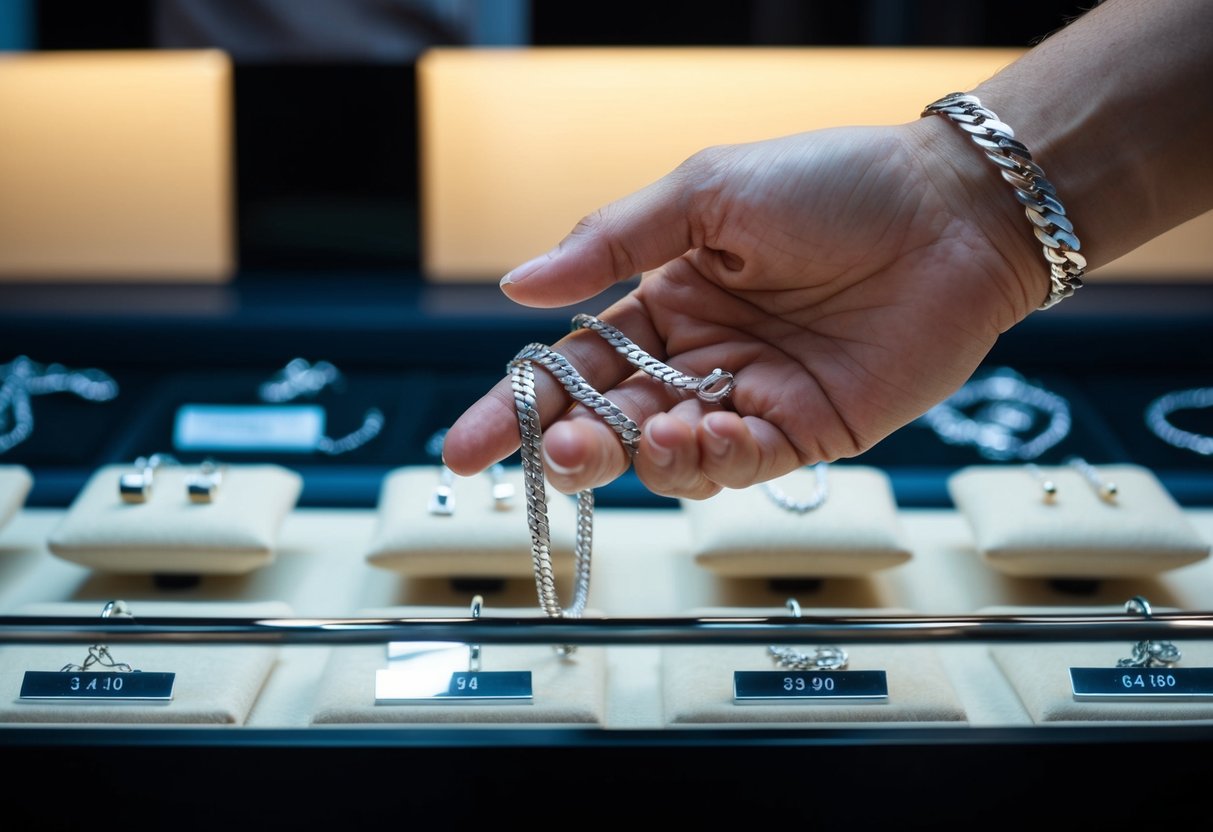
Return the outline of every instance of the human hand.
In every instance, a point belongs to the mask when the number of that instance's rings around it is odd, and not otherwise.
[[[721,404],[707,403],[640,374],[595,333],[579,329],[552,346],[644,430],[637,453],[631,461],[614,432],[593,413],[571,405],[565,390],[541,368],[536,373],[546,472],[553,488],[568,493],[609,483],[631,464],[654,493],[696,499],[775,478],[803,465],[857,456],[955,391],[970,376],[1001,334],[1039,306],[1047,290],[1047,277],[1021,212],[986,162],[939,118],[893,127],[840,128],[700,151],[661,180],[588,216],[552,251],[513,270],[501,283],[510,299],[534,307],[574,305],[640,272],[639,286],[598,316],[665,363],[694,376],[720,368],[735,373],[735,388]],[[459,475],[472,475],[517,450],[520,435],[508,377],[470,407],[445,435],[444,462]]]

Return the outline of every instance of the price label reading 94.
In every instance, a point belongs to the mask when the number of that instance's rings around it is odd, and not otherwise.
[[[878,670],[841,670],[833,671],[734,671],[734,702],[738,704],[826,701],[882,701],[888,699],[888,686],[885,672]]]

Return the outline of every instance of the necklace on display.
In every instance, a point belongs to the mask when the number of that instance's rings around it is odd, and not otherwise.
[[[984,458],[996,461],[1033,460],[1060,442],[1069,434],[1072,422],[1069,406],[1065,398],[1042,387],[1030,383],[1012,369],[1002,368],[982,378],[969,380],[957,392],[919,417],[919,422],[931,428],[942,441],[948,444],[973,446]],[[1043,416],[1048,418],[1047,424],[1033,436],[1029,433]]]
[[[41,365],[25,356],[19,356],[9,363],[0,366],[0,454],[4,453],[28,438],[33,432],[34,420],[31,400],[32,396],[56,393],[70,393],[88,401],[99,402],[111,400],[118,395],[118,385],[111,376],[97,369],[71,370],[58,363]]]
[[[763,488],[769,498],[780,508],[791,513],[804,514],[812,511],[824,504],[829,494],[828,479],[828,462],[819,462],[809,467],[815,477],[815,490],[806,500],[796,500],[791,497],[772,481],[762,483]]]
[[[1204,456],[1213,456],[1213,436],[1204,435],[1178,428],[1168,420],[1175,411],[1201,409],[1213,406],[1213,387],[1203,387],[1170,392],[1158,397],[1147,406],[1145,413],[1146,425],[1153,434],[1171,446],[1191,451]]]

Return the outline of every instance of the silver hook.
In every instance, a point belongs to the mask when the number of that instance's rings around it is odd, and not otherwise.
[[[1182,653],[1178,647],[1169,641],[1142,640],[1134,643],[1131,657],[1119,659],[1116,667],[1141,667],[1145,668],[1167,666],[1177,663],[1182,657]],[[1152,610],[1148,601],[1142,595],[1131,597],[1125,604],[1126,612],[1139,613],[1147,620],[1152,617]]]
[[[475,673],[481,671],[481,664],[482,648],[480,644],[469,644],[469,672]],[[483,604],[483,599],[481,595],[475,595],[471,603],[471,617],[476,620],[480,617]]]
[[[696,387],[696,394],[702,400],[713,403],[721,401],[731,393],[735,385],[735,378],[733,373],[715,367],[707,376],[702,378]]]
[[[846,651],[838,646],[816,646],[811,654],[806,654],[788,647],[771,645],[767,649],[768,655],[780,669],[791,670],[842,671],[849,665],[849,657]],[[785,605],[794,618],[801,618],[801,609],[797,600],[789,597]]]
[[[95,665],[110,668],[118,672],[133,672],[133,667],[128,664],[115,661],[105,644],[96,644],[89,647],[87,656],[82,665],[68,664],[61,668],[61,672],[83,672]],[[106,603],[101,613],[103,620],[112,616],[133,617],[124,601],[117,600]]]

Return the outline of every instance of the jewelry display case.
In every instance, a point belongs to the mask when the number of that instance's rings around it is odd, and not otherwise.
[[[468,406],[509,372],[523,345],[556,343],[578,313],[597,314],[636,285],[625,280],[578,309],[528,309],[505,299],[497,275],[565,231],[580,209],[661,174],[700,146],[889,116],[991,73],[1023,52],[1018,36],[986,49],[802,49],[677,49],[631,51],[625,75],[603,50],[478,50],[441,44],[420,60],[283,62],[205,52],[205,93],[176,96],[192,119],[206,101],[221,109],[204,134],[165,110],[132,109],[171,135],[172,164],[137,193],[141,219],[117,266],[89,255],[40,276],[21,263],[0,269],[0,741],[9,824],[54,828],[120,821],[181,829],[241,823],[349,828],[374,823],[610,822],[903,825],[1188,823],[1205,814],[1203,757],[1213,750],[1213,311],[1207,214],[1093,275],[1079,296],[1008,330],[958,393],[862,454],[693,504],[650,492],[631,471],[593,492],[592,524],[575,497],[548,492],[546,560],[537,557],[526,460],[517,453],[477,477],[458,478],[440,462],[443,433]],[[536,46],[578,43],[576,5],[534,0]],[[154,230],[185,202],[191,268],[125,268],[153,244],[158,257],[185,252]],[[26,186],[0,216],[17,216],[56,163],[39,129],[22,131],[41,167],[0,166]],[[42,35],[54,49],[75,46],[67,20],[133,14],[43,2]],[[106,207],[150,158],[123,139],[120,168],[101,155]],[[1031,17],[1024,6],[917,13],[940,24],[967,22],[970,46],[986,16]],[[41,216],[43,237],[8,229],[45,259],[69,196]],[[778,20],[778,4],[741,4],[701,25],[739,31],[735,14]],[[84,221],[73,236],[110,251],[105,225]],[[625,103],[606,80],[627,77],[643,91]],[[662,16],[623,3],[628,23]],[[104,150],[72,121],[81,148]],[[161,152],[157,131],[133,131]],[[831,93],[804,107],[806,88]],[[794,3],[807,23],[824,14]]]
[[[91,646],[106,645],[116,661],[175,671],[180,684],[210,685],[210,722],[169,722],[154,709],[122,723],[92,716],[45,722],[47,706],[5,700],[0,743],[22,765],[14,784],[32,796],[53,789],[102,785],[112,800],[176,806],[182,780],[221,772],[232,793],[283,793],[319,770],[337,793],[406,789],[405,803],[437,810],[460,798],[500,801],[542,776],[554,810],[624,794],[638,803],[712,788],[768,795],[751,806],[756,815],[794,811],[818,789],[832,797],[820,816],[842,819],[873,789],[892,801],[949,797],[931,816],[952,821],[1006,800],[1007,789],[1054,789],[1080,771],[1125,797],[1114,802],[1074,801],[1049,810],[1066,819],[1115,819],[1149,811],[1167,817],[1198,795],[1199,768],[1186,763],[1213,744],[1213,701],[1108,704],[1079,701],[1056,675],[1073,666],[1112,667],[1142,641],[1172,643],[1185,657],[1176,667],[1204,667],[1213,615],[1213,563],[1208,558],[1118,574],[1009,574],[984,559],[974,529],[948,494],[962,470],[999,471],[1042,507],[1048,495],[1037,474],[1057,479],[1055,498],[1099,499],[1069,458],[1112,471],[1125,464],[1150,470],[1198,541],[1213,542],[1213,475],[1205,459],[1154,437],[1143,417],[1154,397],[1201,385],[1210,370],[1203,341],[1213,302],[1204,286],[1119,285],[1088,288],[1082,304],[1030,318],[1003,338],[975,378],[1006,370],[1065,399],[1072,419],[1068,433],[1033,462],[987,460],[978,446],[947,443],[926,423],[910,424],[862,457],[835,463],[831,487],[846,488],[848,464],[886,476],[907,558],[839,574],[722,574],[697,561],[691,511],[650,493],[629,475],[597,492],[591,590],[583,618],[544,617],[529,566],[506,576],[378,566],[371,557],[383,519],[380,489],[404,468],[431,476],[391,494],[424,505],[444,480],[427,441],[498,377],[521,343],[560,336],[566,316],[514,309],[491,287],[410,287],[372,283],[298,288],[294,320],[252,336],[268,311],[252,283],[202,290],[239,299],[223,313],[183,302],[200,288],[140,289],[141,305],[89,288],[10,287],[5,292],[0,349],[106,372],[120,392],[102,403],[58,393],[32,397],[36,428],[5,455],[5,465],[29,471],[21,506],[0,530],[0,648],[9,688],[26,672],[83,663]],[[301,492],[272,537],[272,554],[237,574],[108,570],[57,556],[49,545],[91,476],[111,471],[113,503],[137,455],[171,454],[178,469],[151,485],[152,499],[188,501],[185,480],[211,455],[229,466],[269,463],[300,475]],[[335,435],[373,406],[385,414],[381,432],[350,453],[180,450],[173,427],[184,405],[212,403],[262,406],[258,384],[282,377],[291,355],[329,360],[347,382],[319,393]],[[375,671],[390,667],[385,644],[437,641],[481,650],[484,670],[534,668],[534,702],[474,705],[375,703]],[[833,644],[850,654],[853,670],[884,670],[891,700],[880,703],[737,704],[727,689],[734,672],[779,669],[768,650]],[[281,817],[371,817],[371,807],[321,797],[281,809]],[[453,483],[453,512],[493,512],[488,474]],[[1143,758],[1162,766],[1174,800],[1159,808],[1140,793]],[[573,643],[581,674],[549,699],[557,647]],[[71,435],[95,422],[106,427],[92,455],[75,453]],[[556,560],[559,598],[571,597],[572,566]],[[105,621],[101,609],[121,598],[134,621]],[[255,657],[223,659],[227,649],[271,651],[269,663]],[[1175,425],[1200,433],[1195,411],[1174,414]],[[1126,610],[1139,595],[1152,605],[1150,617]],[[811,491],[808,479],[785,487],[797,499]],[[1126,478],[1117,497],[1125,508],[1134,496]],[[553,513],[553,535],[574,519]],[[203,362],[193,349],[199,342],[214,345]],[[788,617],[788,600],[798,602],[801,621]],[[707,803],[686,816],[708,816]]]

